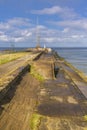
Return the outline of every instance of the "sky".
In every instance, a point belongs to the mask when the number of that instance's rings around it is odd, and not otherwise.
[[[38,39],[37,37],[40,37],[40,44],[43,48],[44,44],[49,47],[87,47],[87,0],[0,0],[0,47],[9,47],[13,45],[16,47],[35,47],[37,43]]]

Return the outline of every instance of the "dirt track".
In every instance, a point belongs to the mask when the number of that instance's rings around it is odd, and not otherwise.
[[[41,56],[39,60],[35,61],[33,63],[37,70],[45,79],[45,81],[44,82],[40,82],[33,77],[28,72],[19,83],[19,84],[13,87],[2,102],[1,103],[1,107],[0,126],[0,130],[86,130],[87,128],[87,100],[83,94],[79,90],[75,83],[73,82],[72,77],[70,77],[62,67],[61,64],[57,75],[55,79],[53,79],[52,64],[54,61],[54,59],[52,55],[45,54]],[[38,115],[38,118],[34,120],[32,117],[33,113],[34,114]]]

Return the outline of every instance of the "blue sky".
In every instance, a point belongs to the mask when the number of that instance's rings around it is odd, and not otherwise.
[[[40,43],[42,47],[45,44],[50,47],[87,47],[87,0],[0,0],[0,47],[11,46],[11,44],[13,44],[17,47],[31,47],[36,45],[37,43],[37,37],[36,39],[38,29],[40,36]],[[37,16],[39,20],[39,23],[37,27],[37,24]]]

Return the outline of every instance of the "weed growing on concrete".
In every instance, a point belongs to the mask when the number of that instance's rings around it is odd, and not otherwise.
[[[87,120],[87,115],[86,115],[83,117],[86,122]]]
[[[42,116],[36,113],[34,113],[31,118],[30,122],[30,126],[31,130],[38,130],[39,124],[40,126],[40,121],[42,117]]]

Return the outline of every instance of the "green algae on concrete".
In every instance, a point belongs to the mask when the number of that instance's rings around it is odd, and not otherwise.
[[[31,130],[38,130],[38,128],[40,124],[40,119],[41,121],[42,116],[36,113],[33,113],[33,114],[30,121],[30,126]]]

